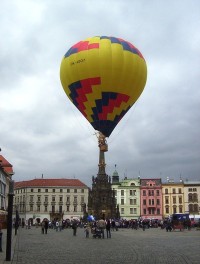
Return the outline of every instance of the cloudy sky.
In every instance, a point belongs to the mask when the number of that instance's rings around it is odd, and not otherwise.
[[[62,0],[2,0],[0,11],[0,31],[1,35],[0,48],[0,141],[1,153],[13,166],[15,173],[14,177],[16,181],[38,178],[43,174],[45,178],[78,178],[89,186],[91,182],[92,175],[96,175],[98,171],[98,159],[99,151],[94,130],[85,118],[75,108],[66,96],[61,85],[59,73],[62,57],[73,44],[92,36],[103,35],[119,37],[132,43],[141,51],[146,60],[148,69],[148,77],[146,86],[141,96],[137,102],[118,125],[108,140],[109,150],[106,154],[106,173],[111,176],[116,166],[121,179],[125,176],[129,178],[135,178],[139,175],[143,178],[162,177],[163,181],[168,177],[179,180],[180,176],[184,179],[200,180],[200,45],[200,1],[173,0],[169,1],[125,0],[80,0],[76,1]]]

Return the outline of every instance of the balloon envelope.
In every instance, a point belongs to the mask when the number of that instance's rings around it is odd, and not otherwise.
[[[96,36],[79,42],[70,48],[64,56],[61,63],[60,72],[60,77],[62,85],[66,94],[72,102],[92,125],[94,129],[100,131],[108,138],[118,123],[140,96],[145,86],[147,77],[147,68],[146,63],[142,55],[138,49],[130,43],[120,38],[101,36]]]

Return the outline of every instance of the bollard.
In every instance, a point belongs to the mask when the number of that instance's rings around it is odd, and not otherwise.
[[[2,237],[3,233],[0,229],[0,252],[2,252]]]

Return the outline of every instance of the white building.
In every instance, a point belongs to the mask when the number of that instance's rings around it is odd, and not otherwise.
[[[44,178],[18,182],[15,183],[14,193],[15,191],[14,205],[14,209],[18,210],[19,215],[20,219],[26,222],[30,220],[31,224],[40,223],[45,217],[49,220],[60,219],[64,220],[68,219],[77,218],[79,219],[83,217],[88,203],[88,187],[78,179],[45,179]]]
[[[200,213],[200,181],[190,181],[186,180],[185,182],[184,180],[184,194],[185,208],[185,212],[188,213],[192,216],[193,215],[199,215]]]

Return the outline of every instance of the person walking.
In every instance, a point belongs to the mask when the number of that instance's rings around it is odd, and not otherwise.
[[[111,229],[110,231],[111,227],[111,224],[109,218],[106,223],[106,230],[107,238],[111,238]]]
[[[100,229],[103,240],[104,238],[104,231],[106,227],[105,221],[102,217],[98,222],[97,227]]]
[[[49,224],[48,220],[46,219],[44,222],[45,235],[46,233],[47,235],[47,232]]]
[[[56,226],[56,231],[58,231],[59,225],[59,223],[57,219],[55,226]]]
[[[77,224],[75,220],[73,220],[72,225],[73,232],[73,236],[76,236],[77,232]]]
[[[41,224],[41,230],[42,234],[44,234],[45,224],[44,219]]]

